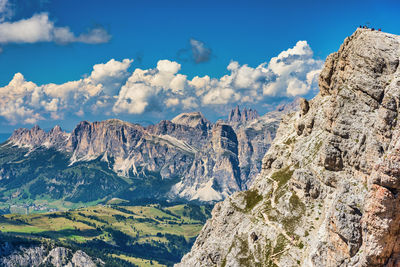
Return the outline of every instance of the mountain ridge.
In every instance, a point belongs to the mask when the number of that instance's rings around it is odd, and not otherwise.
[[[63,170],[56,178],[38,178],[41,174],[33,170],[34,176],[30,178],[25,175],[17,179],[32,181],[23,188],[10,187],[14,195],[22,196],[31,194],[30,183],[40,184],[50,192],[55,188],[64,191],[60,184],[67,183],[73,192],[82,192],[77,196],[71,196],[67,198],[78,199],[96,183],[96,179],[86,180],[78,175],[83,171],[89,174],[94,167],[95,172],[102,170],[102,181],[118,192],[128,186],[135,188],[143,184],[160,183],[166,186],[158,186],[164,190],[171,186],[170,191],[157,194],[156,198],[191,200],[212,202],[221,200],[236,191],[246,189],[251,183],[255,175],[261,168],[261,159],[272,140],[281,118],[281,113],[276,111],[256,119],[250,119],[239,124],[223,121],[211,123],[199,112],[180,114],[171,121],[163,120],[157,124],[144,127],[140,125],[115,119],[97,122],[81,121],[69,134],[57,126],[46,132],[36,125],[31,129],[17,129],[3,146],[5,157],[13,157],[5,146],[10,146],[15,150],[26,149],[14,154],[15,162],[30,160],[30,155],[40,158],[42,154],[58,153],[57,160],[67,159],[67,163],[47,162],[47,175],[56,171],[53,166],[62,166]],[[10,179],[22,171],[14,169],[18,165],[10,165],[11,161],[6,160],[0,164],[0,184],[7,188],[13,184]],[[124,197],[135,198],[142,196],[136,188],[131,194],[129,190],[123,193]],[[108,196],[107,191],[99,188],[99,196]],[[71,176],[72,169],[75,178],[65,181],[63,175]],[[7,196],[5,202],[12,201],[13,197]],[[120,195],[108,195],[112,197],[123,197]],[[75,179],[76,185],[70,184]],[[150,192],[148,187],[144,192]]]

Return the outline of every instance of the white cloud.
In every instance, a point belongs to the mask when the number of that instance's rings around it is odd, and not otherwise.
[[[179,63],[167,60],[159,60],[157,64],[157,68],[160,73],[164,73],[175,74],[180,70],[181,66]]]
[[[113,111],[117,113],[142,114],[146,109],[149,105],[150,100],[151,102],[151,97],[154,97],[157,93],[155,88],[147,85],[143,83],[136,83],[133,81],[131,82],[128,80],[127,84],[122,87],[117,101],[113,107]]]
[[[232,103],[237,102],[240,98],[241,97],[239,93],[235,92],[233,89],[229,88],[223,88],[215,87],[217,88],[213,88],[208,92],[206,93],[202,99],[202,103],[206,105],[218,105]]]
[[[272,82],[264,84],[263,93],[270,96],[281,95],[295,96],[300,95],[304,95],[317,88],[314,80],[318,75],[322,66],[322,61],[313,59],[313,52],[306,41],[298,41],[294,47],[282,52],[276,57],[272,58],[268,64],[268,68],[271,72],[273,76]]]
[[[81,116],[84,111],[90,111],[97,102],[102,102],[102,108],[111,108],[114,101],[112,96],[117,93],[129,74],[127,70],[133,60],[125,59],[119,62],[113,59],[104,64],[98,64],[94,66],[91,75],[80,80],[67,82],[63,84],[54,84],[52,83],[39,86],[32,82],[28,82],[21,73],[16,73],[8,85],[0,88],[0,116],[6,118],[10,123],[31,122],[35,123],[39,120],[48,118],[55,119],[63,118],[65,114],[73,113],[78,109]],[[117,86],[116,92],[109,89],[113,86]]]
[[[170,98],[166,99],[164,103],[165,103],[166,107],[173,107],[179,105],[179,101],[180,102],[178,98]]]
[[[222,111],[222,107],[228,107],[238,104],[264,105],[273,97],[292,97],[309,94],[317,89],[317,78],[323,63],[313,58],[312,51],[306,41],[299,41],[294,47],[282,52],[276,57],[255,67],[233,61],[227,66],[228,74],[218,78],[212,78],[206,75],[202,77],[197,76],[190,80],[184,75],[180,73],[181,65],[176,62],[168,60],[159,60],[155,68],[147,69],[136,69],[132,72],[128,71],[133,61],[127,58],[121,61],[112,59],[105,63],[94,65],[90,74],[81,79],[60,84],[46,84],[39,86],[34,83],[26,81],[22,75],[17,73],[8,85],[0,88],[0,116],[12,123],[33,123],[39,120],[60,119],[71,115],[85,117],[86,114],[105,114],[109,115],[130,114],[142,114],[147,112],[184,111],[193,111],[199,108]],[[46,21],[46,17],[41,18]]]
[[[194,97],[190,97],[186,98],[181,101],[183,106],[183,109],[187,109],[188,110],[193,109],[191,110],[195,109],[199,107],[199,105],[196,98]]]
[[[155,69],[150,69],[146,70],[136,69],[129,78],[126,83],[121,89],[117,97],[117,100],[113,108],[114,113],[119,113],[140,114],[146,111],[160,110],[162,106],[162,99],[169,99],[164,103],[167,107],[171,107],[178,103],[180,98],[189,93],[185,90],[190,88],[187,85],[187,75],[177,74],[181,67],[181,65],[176,62],[165,60],[159,60]]]
[[[113,59],[104,64],[98,64],[94,65],[93,70],[89,78],[96,84],[102,84],[104,92],[108,95],[114,95],[118,92],[120,88],[126,81],[130,74],[128,71],[128,69],[134,60],[126,59],[122,61],[117,61]]]
[[[111,35],[103,28],[102,27],[98,27],[90,30],[86,33],[84,33],[80,35],[74,40],[72,41],[76,42],[80,42],[90,44],[95,44],[106,43],[111,39]]]
[[[47,14],[46,13],[35,15],[31,18],[22,20],[14,22],[5,22],[0,24],[0,43],[33,43],[42,41],[51,41],[53,37],[52,36],[52,32],[54,28],[54,24],[49,20]]]
[[[40,14],[35,14],[30,18],[12,22],[6,22],[0,23],[0,43],[4,44],[13,43],[25,43],[48,42],[54,42],[66,44],[66,43],[79,42],[91,44],[95,44],[108,42],[111,37],[103,28],[96,28],[89,31],[78,36],[71,32],[68,27],[56,27],[49,17],[47,13],[42,13]]]
[[[30,123],[35,123],[43,118],[35,108],[32,108],[33,104],[36,104],[34,97],[36,95],[37,85],[31,82],[26,82],[22,74],[17,73],[10,82],[7,86],[0,88],[0,116],[1,116],[8,120],[11,124],[15,124],[19,122]]]

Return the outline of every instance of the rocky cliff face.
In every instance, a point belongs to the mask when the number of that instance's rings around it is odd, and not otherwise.
[[[300,105],[299,99],[297,99],[291,103],[285,104],[278,106],[276,110],[268,113],[260,117],[256,111],[251,109],[245,109],[241,112],[237,106],[230,114],[226,123],[232,126],[237,136],[238,142],[238,153],[240,161],[239,164],[241,180],[246,186],[245,188],[249,187],[253,179],[250,180],[246,177],[256,177],[261,170],[261,162],[270,145],[275,137],[276,132],[282,117],[286,114],[294,112],[298,110]],[[241,118],[238,120],[234,118]]]
[[[248,191],[236,193],[214,207],[212,219],[207,222],[189,254],[184,257],[180,266],[400,266],[400,156],[400,126],[398,122],[400,95],[400,70],[399,66],[400,44],[399,36],[359,28],[352,36],[346,38],[339,50],[328,57],[319,80],[320,92],[311,102],[301,100],[301,110],[284,118],[271,147],[263,159],[262,171]]]
[[[62,247],[55,247],[53,248],[46,245],[30,246],[15,246],[8,242],[0,243],[0,265],[6,267],[25,267],[48,266],[60,267],[64,266],[69,267],[89,267],[104,266],[104,263],[99,259],[93,259],[84,252],[79,250],[75,252],[69,249]]]
[[[47,133],[36,126],[31,129],[17,129],[9,139],[10,144],[34,150],[39,147],[53,148],[68,154],[71,166],[78,163],[91,161],[100,158],[117,174],[124,177],[146,177],[146,171],[158,175],[164,180],[170,180],[175,182],[168,194],[168,198],[182,198],[190,200],[212,201],[221,200],[234,192],[247,189],[256,175],[261,169],[261,160],[274,137],[283,113],[279,112],[269,113],[259,118],[257,112],[245,109],[242,113],[240,122],[233,119],[212,124],[200,112],[186,113],[182,114],[170,121],[162,121],[158,124],[145,127],[115,119],[92,123],[85,121],[80,122],[71,133],[64,132],[57,126]],[[12,174],[7,167],[0,168],[0,176],[10,178]],[[49,190],[55,186],[49,183]],[[232,113],[241,113],[238,109]],[[84,180],[78,183],[87,184]]]
[[[11,137],[9,139],[16,145],[24,147],[32,148],[40,146],[44,146],[47,147],[52,146],[58,148],[64,147],[66,143],[67,138],[70,137],[68,133],[62,131],[62,129],[58,126],[56,126],[48,132],[46,132],[41,129],[36,124],[32,129],[28,129],[22,128],[15,130]]]

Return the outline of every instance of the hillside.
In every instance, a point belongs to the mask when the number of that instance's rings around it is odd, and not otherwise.
[[[48,256],[67,249],[65,257],[57,256],[59,260],[69,261],[77,251],[82,250],[90,261],[104,263],[108,266],[170,266],[174,263],[179,261],[183,254],[189,250],[206,219],[211,215],[209,206],[185,205],[163,206],[157,205],[138,206],[102,205],[65,212],[24,215],[11,214],[0,216],[0,266],[37,266],[41,263],[45,262]]]
[[[400,36],[359,28],[352,36],[346,38],[339,51],[328,56],[319,79],[320,93],[309,102],[302,101],[301,110],[284,118],[271,147],[263,159],[263,170],[248,191],[236,193],[214,207],[211,218],[205,225],[191,250],[177,266],[400,266],[400,178],[399,174],[400,128],[398,123],[400,96],[400,70],[399,66]]]

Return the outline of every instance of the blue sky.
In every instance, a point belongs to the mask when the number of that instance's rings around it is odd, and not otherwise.
[[[114,117],[132,121],[156,121],[169,118],[181,112],[200,110],[213,120],[224,116],[227,110],[236,105],[255,107],[262,113],[273,108],[275,104],[301,96],[311,97],[318,92],[314,81],[306,81],[307,73],[316,74],[328,54],[337,50],[344,38],[352,33],[358,25],[367,23],[390,33],[400,34],[400,4],[395,1],[199,1],[102,1],[50,0],[44,1],[0,0],[0,48],[0,88],[0,132],[7,132],[19,126],[30,126],[36,123],[46,128],[58,123],[69,129],[80,120],[99,120]],[[58,94],[63,88],[39,88],[49,83],[62,84],[91,77],[94,65],[108,63],[112,58],[121,63],[124,59],[133,59],[129,64],[114,66],[120,72],[95,81],[90,80],[75,84],[74,95]],[[39,38],[35,41],[25,41],[24,32],[15,37],[16,27],[9,29],[10,24],[34,18],[40,18],[53,27],[52,37]],[[146,77],[162,71],[156,67],[159,61],[168,60],[164,68],[167,74],[162,75],[163,84],[141,78],[132,79],[129,85],[125,84],[136,68],[144,69]],[[24,78],[18,77],[20,86],[26,86],[21,81],[34,83],[30,95],[3,95],[11,89],[7,87],[16,73],[21,73]],[[269,67],[270,59],[289,49],[294,49],[280,59],[289,65],[299,55],[301,59],[287,74],[279,67]],[[203,88],[193,86],[193,76],[216,78]],[[187,76],[177,90],[169,88],[171,80],[180,74]],[[104,101],[104,79],[114,86]],[[68,33],[60,39],[53,30],[68,27]],[[36,103],[32,97],[33,91],[40,92],[40,101]],[[23,99],[23,103],[15,102],[13,107],[7,106],[18,97]],[[88,83],[103,87],[97,90],[87,88]],[[222,75],[229,75],[230,82],[221,81]],[[231,60],[239,63],[230,66]],[[247,64],[250,69],[240,69]],[[264,68],[256,68],[264,62]],[[7,4],[1,9],[2,1]],[[117,81],[109,80],[118,76]],[[297,41],[307,41],[306,45]],[[196,57],[195,52],[200,53],[200,57]],[[175,62],[181,64],[176,69]],[[285,90],[292,85],[293,90]],[[103,97],[99,103],[99,93]],[[296,67],[302,70],[297,74]],[[153,76],[158,81],[162,78]],[[294,75],[296,80],[290,81]]]

